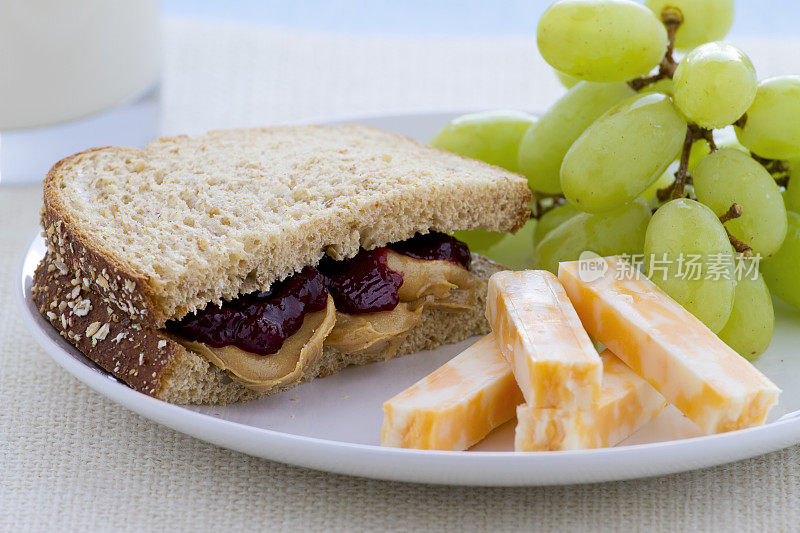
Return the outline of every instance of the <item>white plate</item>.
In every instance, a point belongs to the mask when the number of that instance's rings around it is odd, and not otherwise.
[[[618,447],[584,451],[513,453],[513,422],[504,425],[469,452],[434,452],[379,447],[382,402],[421,378],[469,345],[470,341],[363,367],[351,367],[336,375],[304,384],[287,392],[261,400],[223,407],[175,406],[134,391],[100,369],[64,340],[35,309],[29,297],[32,274],[45,249],[39,236],[32,243],[19,270],[17,294],[24,320],[35,338],[57,363],[90,387],[131,410],[164,425],[206,441],[255,456],[325,471],[392,480],[463,485],[537,485],[579,483],[626,479],[679,472],[729,462],[777,450],[800,441],[800,356],[796,355],[800,340],[800,314],[785,304],[776,300],[776,334],[769,350],[755,364],[784,391],[766,426],[717,435],[701,436],[695,426],[670,406],[655,419]],[[348,120],[426,140],[454,114],[422,114]]]

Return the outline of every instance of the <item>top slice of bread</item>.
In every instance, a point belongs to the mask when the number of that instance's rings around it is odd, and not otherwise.
[[[369,249],[432,230],[446,232],[480,227],[495,231],[515,231],[527,220],[530,195],[525,178],[499,168],[438,150],[400,136],[361,126],[301,126],[215,131],[196,137],[182,136],[158,139],[142,150],[120,147],[99,148],[76,154],[57,163],[48,174],[44,188],[43,226],[56,259],[55,267],[75,261],[94,278],[90,281],[143,323],[158,326],[208,304],[256,290],[266,290],[270,284],[320,260],[326,252],[336,258],[353,257],[361,247]]]

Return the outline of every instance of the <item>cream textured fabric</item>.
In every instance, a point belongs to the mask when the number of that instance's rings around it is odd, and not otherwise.
[[[522,489],[472,489],[389,483],[320,473],[256,459],[207,444],[154,424],[116,405],[76,381],[48,358],[23,328],[14,302],[13,285],[21,252],[36,231],[41,190],[30,188],[0,188],[0,447],[0,531],[55,530],[292,530],[529,530],[796,531],[800,522],[800,446],[726,466],[661,478],[584,486]],[[173,21],[167,27],[163,114],[165,133],[308,119],[321,116],[419,109],[504,106],[542,109],[559,94],[558,84],[536,55],[532,39],[442,41],[335,37]],[[800,57],[783,66],[769,56],[776,46],[742,44],[751,54],[762,75],[800,70]],[[783,50],[799,49],[784,43]]]

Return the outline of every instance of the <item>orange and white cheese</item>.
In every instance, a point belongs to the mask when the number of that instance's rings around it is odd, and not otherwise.
[[[680,410],[706,433],[734,430],[763,423],[770,409],[777,401],[780,390],[767,378],[747,361],[730,348],[700,321],[648,279],[617,256],[600,259],[600,271],[595,264],[591,277],[579,274],[579,261],[559,264],[559,277],[588,333],[601,342]]]
[[[627,438],[656,416],[666,404],[664,398],[646,381],[634,372],[609,351],[605,350],[600,356],[603,364],[603,376],[598,408],[591,410],[570,410],[546,408],[533,408],[521,404],[517,409],[517,422],[515,440],[515,451],[533,451],[583,449],[613,446]]]
[[[505,271],[494,274],[489,281],[486,316],[492,328],[503,355],[511,366],[518,384],[529,406],[564,409],[590,409],[596,407],[599,398],[602,370],[601,360],[558,279],[550,271]]]
[[[384,403],[384,420],[382,430],[382,445],[409,448],[443,450],[464,450],[481,440],[494,428],[513,418],[516,406],[524,401],[508,364],[500,352],[493,335],[489,334],[431,374]]]

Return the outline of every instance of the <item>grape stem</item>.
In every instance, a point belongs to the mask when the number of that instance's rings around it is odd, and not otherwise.
[[[534,208],[531,212],[531,218],[539,219],[546,213],[555,208],[568,202],[566,200],[563,194],[548,194],[539,192],[535,192]]]
[[[724,214],[719,217],[721,223],[725,224],[724,223],[734,219],[738,218],[742,215],[743,211],[742,206],[734,202]]]
[[[688,172],[688,163],[692,145],[697,140],[704,139],[713,153],[717,150],[712,131],[690,123],[687,127],[687,131],[681,154],[679,167],[675,174],[675,179],[671,185],[657,191],[657,197],[662,202],[670,198],[676,199],[685,196],[685,185],[692,182],[692,177]],[[670,6],[665,6],[661,13],[661,19],[667,31],[668,41],[666,52],[659,65],[658,72],[652,75],[638,78],[627,82],[634,90],[639,91],[644,87],[665,78],[672,79],[678,64],[674,58],[675,36],[677,31],[684,19],[681,11],[677,8]],[[745,121],[747,117],[742,117]]]
[[[763,158],[750,151],[751,157],[765,168],[773,177],[778,185],[784,187],[788,185],[790,174],[790,168],[788,162],[784,160]]]
[[[717,151],[717,147],[714,140],[712,130],[703,128],[700,128],[700,132],[701,138],[705,140],[708,144],[709,148],[712,153]]]
[[[775,177],[775,181],[778,186],[780,187],[784,187],[784,188],[788,187],[790,175],[787,173],[786,175]]]
[[[683,21],[683,14],[676,8],[668,6],[662,10],[661,19],[667,30],[668,42],[665,55],[659,65],[657,73],[647,76],[643,76],[635,79],[628,82],[629,86],[638,92],[643,88],[656,82],[667,78],[672,79],[678,64],[673,57],[675,42],[675,35],[680,25]]]
[[[675,174],[675,179],[671,185],[656,192],[659,201],[663,202],[669,198],[676,199],[684,197],[685,193],[685,185],[692,182],[692,177],[688,172],[688,165],[692,146],[694,142],[701,139],[707,142],[711,152],[717,152],[712,130],[699,127],[697,124],[688,123],[678,168]],[[665,55],[659,65],[658,70],[655,74],[640,77],[628,82],[629,86],[638,91],[647,86],[667,78],[672,79],[678,64],[674,59],[675,35],[683,20],[683,16],[680,10],[674,7],[666,6],[661,13],[661,19],[667,30],[668,43]],[[744,211],[741,205],[735,203],[719,218],[728,237],[729,241],[735,250],[747,257],[752,256],[752,248],[732,235],[724,224],[729,221],[740,217]],[[788,173],[788,166],[782,161],[763,160],[752,153],[753,158],[762,163],[772,174],[779,173]],[[742,128],[748,119],[745,114],[736,121],[735,125]],[[780,178],[776,177],[776,181],[782,180],[788,183],[788,175]]]
[[[693,143],[698,140],[705,140],[708,144],[712,152],[717,150],[712,131],[690,123],[687,126],[687,130],[683,146],[678,170],[675,173],[675,179],[672,184],[667,187],[657,191],[657,198],[662,202],[670,198],[675,199],[684,197],[685,193],[685,184],[692,184],[692,177],[688,172],[688,164]]]
[[[683,198],[685,191],[685,185],[688,177],[690,177],[688,173],[688,163],[692,145],[697,137],[697,128],[690,124],[687,128],[687,130],[683,146],[678,170],[675,173],[675,180],[672,185],[672,199]]]
[[[728,229],[723,225],[729,240],[735,251],[742,254],[746,257],[752,256],[752,248],[732,235]]]
[[[728,237],[729,241],[735,250],[737,252],[742,254],[747,257],[752,256],[752,248],[732,235],[724,224],[729,221],[741,217],[743,211],[743,207],[737,203],[733,203],[728,210],[719,217],[720,222],[722,223]]]

